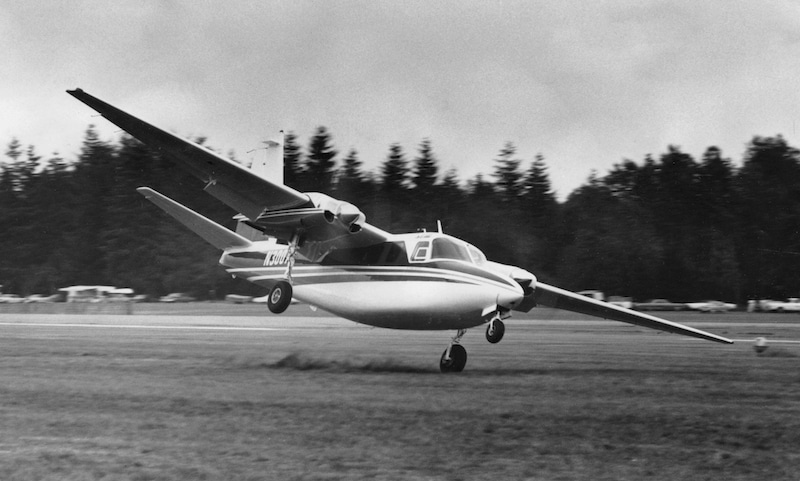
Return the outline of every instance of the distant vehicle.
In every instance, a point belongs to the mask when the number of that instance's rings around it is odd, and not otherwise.
[[[589,290],[578,291],[577,294],[579,294],[596,300],[603,301],[605,300],[605,296],[603,292],[598,290],[589,289]]]
[[[235,294],[229,294],[225,296],[225,301],[230,303],[239,304],[249,303],[253,300],[252,296],[241,295]]]
[[[687,303],[686,306],[690,309],[708,313],[721,312],[725,312],[737,308],[736,304],[721,302],[723,301],[711,300],[706,301]]]
[[[28,295],[24,300],[24,302],[29,303],[42,303],[57,302],[61,297],[57,294],[46,296],[38,294]]]
[[[160,302],[174,303],[181,302],[192,302],[196,300],[195,298],[184,293],[171,293],[167,295],[160,298]]]
[[[0,303],[21,303],[25,301],[25,299],[15,294],[0,294]]]
[[[769,312],[800,312],[800,298],[790,298],[786,301],[763,301],[762,306],[762,310]]]
[[[577,293],[590,298],[601,301],[604,301],[610,304],[629,309],[633,308],[632,298],[623,296],[610,296],[606,298],[603,292],[598,290],[585,290],[577,292]]]
[[[642,311],[673,311],[686,310],[688,306],[684,303],[678,303],[663,299],[653,299],[646,302],[638,303],[634,303],[633,308]]]
[[[609,296],[607,300],[608,303],[621,307],[629,309],[633,309],[634,304],[631,297],[619,296]]]
[[[61,288],[58,290],[65,293],[67,303],[92,303],[105,302],[108,298],[109,293],[117,288],[113,286],[93,285],[78,285]]]

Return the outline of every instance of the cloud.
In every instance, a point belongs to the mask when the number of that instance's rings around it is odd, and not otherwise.
[[[461,179],[492,171],[494,157],[506,141],[513,141],[525,162],[542,152],[553,180],[562,197],[578,186],[593,168],[602,173],[624,157],[639,161],[648,153],[659,154],[675,143],[698,158],[709,145],[721,146],[725,154],[737,159],[752,136],[782,133],[791,143],[796,139],[795,114],[800,106],[794,85],[800,69],[800,10],[795,2],[716,2],[699,3],[686,1],[638,2],[421,2],[318,1],[228,2],[223,9],[207,1],[115,2],[76,1],[45,5],[25,1],[3,6],[0,27],[12,45],[0,55],[12,76],[0,84],[0,108],[10,113],[0,124],[0,134],[60,152],[76,151],[87,123],[95,122],[108,137],[115,132],[62,92],[78,86],[153,123],[185,135],[206,135],[214,147],[242,156],[275,130],[288,129],[307,139],[319,124],[329,127],[339,151],[357,148],[368,169],[377,169],[391,143],[399,142],[411,156],[422,139],[429,136],[443,168],[457,167]]]

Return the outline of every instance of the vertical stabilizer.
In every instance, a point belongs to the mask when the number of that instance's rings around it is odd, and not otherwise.
[[[280,185],[284,185],[284,132],[281,130],[276,138],[265,141],[265,155],[257,154],[251,165],[251,170],[263,178],[273,183]]]

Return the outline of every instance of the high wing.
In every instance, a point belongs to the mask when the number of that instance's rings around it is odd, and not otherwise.
[[[727,344],[734,343],[729,339],[687,326],[669,321],[653,316],[621,307],[542,283],[537,281],[534,297],[537,304],[622,322],[658,330],[680,334]]]
[[[250,219],[255,219],[265,210],[276,210],[303,207],[314,207],[308,196],[286,186],[273,184],[262,179],[243,166],[221,156],[206,148],[151,125],[79,89],[66,91],[71,95],[95,110],[107,119],[145,144],[158,151],[165,153],[206,184],[205,190]]]
[[[147,123],[79,89],[66,91],[99,113],[107,119],[153,149],[165,154],[206,184],[204,190],[246,217],[243,221],[268,235],[287,240],[297,234],[302,235],[304,241],[320,244],[330,247],[350,247],[371,245],[382,242],[389,238],[390,234],[364,222],[364,216],[355,206],[317,193],[305,194],[287,186],[271,182],[243,166],[204,147]]]

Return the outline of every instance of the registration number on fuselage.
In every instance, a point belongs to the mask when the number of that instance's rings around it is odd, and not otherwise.
[[[287,264],[289,253],[289,249],[283,249],[279,250],[275,250],[267,251],[264,260],[263,265],[268,267],[269,266],[274,266],[283,265]]]

